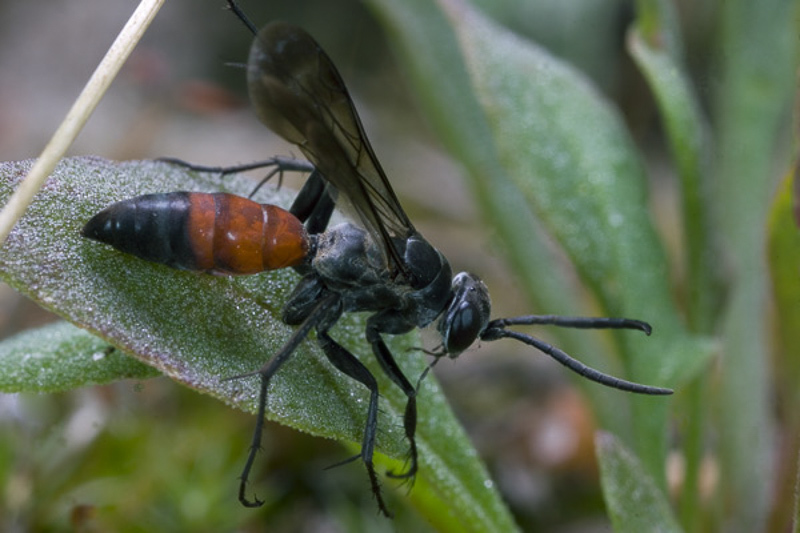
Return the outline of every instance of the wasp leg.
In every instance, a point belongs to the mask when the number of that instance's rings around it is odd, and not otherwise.
[[[307,179],[289,210],[294,215],[305,224],[307,232],[312,235],[324,232],[328,225],[335,205],[335,188],[327,182],[319,171],[314,170]]]
[[[165,157],[155,159],[155,161],[162,162],[183,167],[189,170],[200,172],[214,173],[223,175],[238,173],[262,168],[273,167],[270,171],[256,186],[247,198],[252,198],[264,184],[277,174],[279,177],[279,187],[282,182],[283,172],[312,172],[315,168],[312,164],[306,161],[285,157],[276,156],[269,159],[245,164],[226,166],[207,166],[194,164],[177,158]]]
[[[156,158],[155,161],[167,163],[186,168],[189,170],[200,172],[217,173],[224,175],[258,169],[272,166],[281,171],[310,172],[314,170],[314,166],[309,162],[292,158],[276,156],[265,160],[238,165],[224,166],[208,166],[191,163],[177,158],[167,157]]]
[[[397,364],[393,356],[383,340],[376,325],[370,320],[367,325],[366,336],[381,367],[386,374],[404,393],[407,397],[407,401],[403,419],[405,434],[410,446],[409,454],[410,466],[406,472],[398,473],[390,471],[386,475],[393,478],[412,479],[417,472],[417,450],[415,438],[417,419],[417,409],[416,396],[417,390],[413,387]]]
[[[392,517],[383,499],[380,485],[373,462],[373,458],[377,431],[378,397],[379,399],[377,382],[370,371],[354,356],[330,337],[327,332],[318,330],[317,334],[318,342],[328,359],[337,369],[366,386],[370,392],[370,397],[365,430],[362,442],[361,457],[366,467],[371,484],[372,492],[376,499],[380,511],[388,517]]]
[[[270,378],[266,375],[262,373],[261,378],[259,400],[257,414],[256,424],[249,449],[247,458],[240,477],[240,483],[238,497],[240,503],[246,507],[260,507],[264,502],[255,495],[251,501],[246,495],[246,489],[249,478],[250,472],[254,463],[256,455],[261,448],[261,443],[266,406],[267,396],[267,391]]]
[[[166,157],[155,159],[158,161],[180,166],[192,171],[214,173],[224,175],[262,168],[273,167],[267,175],[256,186],[248,197],[252,198],[264,184],[278,173],[280,181],[284,172],[307,172],[311,173],[302,187],[289,211],[305,224],[309,234],[316,234],[324,232],[327,227],[335,205],[336,189],[326,181],[320,172],[310,162],[276,156],[270,159],[251,163],[231,166],[212,166],[198,165],[176,158]]]
[[[332,316],[339,316],[339,298],[335,295],[329,295],[322,299],[277,354],[258,370],[245,374],[229,377],[226,381],[260,374],[261,382],[256,425],[245,465],[240,478],[239,501],[246,507],[260,507],[264,502],[256,497],[252,500],[248,499],[245,494],[250,472],[257,454],[261,447],[262,432],[267,402],[267,391],[270,380],[279,369],[293,354],[302,341],[307,337],[311,330],[324,321],[330,321]]]

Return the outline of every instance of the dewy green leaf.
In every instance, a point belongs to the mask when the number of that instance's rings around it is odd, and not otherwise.
[[[294,330],[279,321],[280,309],[299,278],[290,270],[240,277],[217,277],[171,269],[117,252],[106,245],[80,238],[80,229],[92,215],[115,201],[146,193],[174,191],[227,191],[247,196],[255,184],[247,178],[196,173],[155,161],[115,163],[96,158],[75,158],[62,161],[0,252],[0,275],[2,279],[37,302],[187,386],[245,410],[255,412],[259,379],[223,380],[256,369],[281,347]],[[434,379],[427,379],[419,392],[420,417],[417,429],[421,476],[431,491],[453,508],[452,516],[461,529],[490,532],[498,524],[508,531],[514,526],[478,457],[449,408]],[[305,342],[274,378],[269,391],[268,418],[316,435],[360,443],[364,428],[366,389],[333,369],[313,342]],[[384,377],[364,339],[364,316],[345,316],[331,334],[363,360],[378,378],[381,394],[378,449],[391,457],[403,458],[408,450],[400,419],[407,400],[401,391]],[[413,383],[426,364],[418,353],[407,354],[414,337],[387,337],[388,344]],[[0,200],[6,199],[32,162],[4,163],[0,169]],[[294,195],[289,191],[264,190],[255,200],[286,206]]]
[[[627,314],[655,322],[658,328],[671,334],[680,330],[678,316],[669,296],[665,256],[649,216],[643,169],[621,120],[585,78],[540,48],[501,28],[460,2],[445,2],[459,37],[472,82],[493,132],[493,139],[504,167],[546,226],[564,247],[584,279],[600,297],[604,307],[614,314]]]
[[[40,392],[56,392],[88,385],[105,384],[124,378],[144,379],[160,375],[158,371],[121,352],[91,333],[65,322],[58,322],[21,333],[0,342],[0,391],[8,393],[25,391]]]
[[[718,311],[720,300],[720,286],[718,262],[719,248],[713,237],[710,206],[712,201],[709,189],[710,169],[710,133],[688,77],[679,59],[671,56],[668,47],[651,45],[635,27],[628,33],[628,47],[655,96],[664,122],[681,185],[684,241],[686,245],[687,296],[689,320],[692,328],[696,331],[707,333],[711,331]]]
[[[600,468],[601,479],[608,512],[615,530],[621,532],[678,532],[682,531],[670,507],[669,502],[633,454],[615,437],[608,433],[598,432],[595,442]]]

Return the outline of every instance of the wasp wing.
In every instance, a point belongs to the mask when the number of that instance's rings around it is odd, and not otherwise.
[[[403,256],[393,238],[402,242],[416,232],[401,206],[373,151],[343,80],[332,61],[311,36],[300,28],[281,22],[274,22],[263,28],[257,36],[251,49],[248,65],[248,81],[251,100],[261,121],[273,131],[297,146],[331,184],[347,197],[366,228],[377,242],[382,243],[389,266],[395,271],[407,273]]]

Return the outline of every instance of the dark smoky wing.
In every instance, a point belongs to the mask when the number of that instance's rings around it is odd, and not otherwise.
[[[251,100],[261,121],[288,141],[294,143],[328,180],[350,201],[366,228],[378,242],[383,242],[387,257],[400,270],[405,270],[402,256],[391,239],[404,239],[416,232],[399,202],[372,149],[345,85],[332,61],[311,36],[301,29],[278,21],[265,27],[258,35],[251,50],[248,66],[248,81]]]

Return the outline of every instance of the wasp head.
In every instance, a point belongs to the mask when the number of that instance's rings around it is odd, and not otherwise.
[[[477,276],[463,272],[454,277],[452,283],[452,296],[438,323],[438,329],[441,335],[445,352],[453,359],[465,350],[481,335],[488,325],[491,311],[491,302],[487,286]]]

